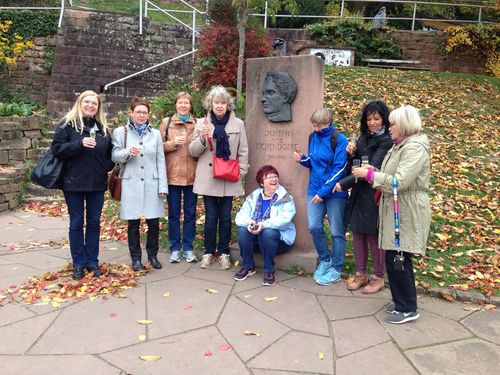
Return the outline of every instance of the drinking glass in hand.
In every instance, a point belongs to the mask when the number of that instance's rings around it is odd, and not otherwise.
[[[94,140],[96,139],[96,133],[95,129],[91,129],[89,135],[90,133],[90,137]]]
[[[352,166],[353,170],[355,168],[359,168],[361,165],[361,159],[353,159],[353,163]],[[356,176],[355,180],[356,184],[358,180]]]
[[[351,133],[349,139],[349,143],[354,144],[352,145],[356,145],[357,142],[359,138],[357,133]]]
[[[368,156],[362,156],[361,159],[361,166],[364,167],[368,165],[369,165],[369,160]]]

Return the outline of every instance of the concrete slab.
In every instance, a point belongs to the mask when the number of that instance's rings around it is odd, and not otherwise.
[[[23,282],[27,280],[27,278],[40,272],[39,270],[22,264],[14,264],[10,263],[12,264],[0,265],[0,275],[3,275],[0,279],[0,290],[14,285],[19,286]]]
[[[405,353],[410,360],[422,374],[443,375],[451,374],[456,375],[485,374],[498,374],[499,370],[500,356],[500,347],[479,339],[473,339],[455,342],[407,351]]]
[[[233,348],[245,362],[259,353],[264,349],[288,332],[289,328],[234,297],[231,297],[225,307],[217,326],[226,339],[230,342]],[[261,334],[261,336],[248,336],[243,333],[249,331]]]
[[[184,275],[192,266],[190,263],[183,262],[176,264],[172,264],[168,262],[168,258],[164,254],[158,256],[158,258],[162,264],[163,268],[158,270],[153,269],[147,274],[140,278],[141,283],[149,283],[172,278],[178,277]],[[143,265],[150,267],[149,263],[146,257],[143,261]],[[124,262],[129,265],[131,261],[129,255],[128,259]]]
[[[6,374],[40,374],[63,375],[85,375],[89,374],[89,368],[91,373],[102,375],[117,375],[124,374],[120,370],[108,364],[97,357],[89,355],[69,355],[47,356],[40,356],[2,356],[2,372]]]
[[[359,298],[369,298],[382,299],[392,301],[392,298],[390,290],[388,287],[386,287],[380,291],[376,293],[370,294],[363,294],[361,290],[361,289],[352,292],[352,295]]]
[[[401,348],[405,349],[441,343],[459,339],[468,338],[472,336],[470,332],[457,322],[444,318],[438,315],[421,310],[419,320],[402,325],[386,324],[383,320],[387,313],[381,312],[376,315],[377,319],[382,323],[384,327]]]
[[[434,298],[427,298],[418,298],[417,300],[418,310],[422,309],[439,315],[446,318],[458,321],[473,313],[469,311],[464,310],[464,308],[478,305],[464,303],[456,301],[451,303],[447,301]]]
[[[500,346],[500,311],[481,311],[477,312],[463,320],[462,323],[464,325],[477,335],[482,338],[486,340],[490,341]]]
[[[209,269],[201,269],[199,266],[200,262],[196,262],[198,263],[192,265],[183,276],[209,281],[214,281],[228,285],[233,285],[235,282],[234,277],[234,273],[237,272],[236,266],[229,270],[222,270],[219,262],[214,262]]]
[[[91,354],[100,353],[136,343],[139,334],[144,334],[146,330],[145,326],[137,324],[136,320],[146,319],[145,304],[145,294],[144,285],[124,292],[128,298],[121,298],[97,299],[92,302],[86,300],[65,308],[53,325],[46,331],[30,351],[30,354]]]
[[[245,375],[250,373],[232,350],[221,349],[222,345],[228,344],[216,328],[212,327],[205,328],[169,337],[146,342],[122,349],[106,353],[100,356],[107,361],[123,369],[128,374],[137,374],[160,375],[171,374],[194,375]],[[161,356],[160,361],[146,362],[139,359],[140,355],[156,355]]]
[[[260,369],[252,369],[252,373],[255,375],[290,375],[290,372],[286,371],[279,371]],[[299,375],[317,375],[317,373],[305,372],[300,371],[302,372],[294,372],[294,374]]]
[[[3,337],[0,341],[0,354],[16,354],[20,355],[25,353],[36,341],[41,334],[45,331],[58,315],[59,311],[53,313],[47,314],[34,317],[0,328],[0,337]]]
[[[337,356],[341,357],[370,347],[391,340],[381,325],[374,317],[362,317],[364,318],[350,319],[339,321],[335,321],[331,323]]]
[[[346,297],[317,296],[321,305],[327,314],[329,320],[338,320],[356,317],[360,317],[374,314],[387,304],[387,300],[368,298]]]
[[[336,375],[348,375],[371,374],[398,375],[412,375],[417,373],[406,359],[400,352],[394,344],[388,342],[339,359],[336,361]]]
[[[264,368],[276,370],[299,372],[305,371],[323,374],[333,374],[333,363],[334,359],[333,352],[333,344],[330,338],[310,334],[302,332],[290,332],[248,363],[249,368]]]
[[[253,290],[250,298],[245,298],[246,291],[237,295],[240,299],[289,327],[296,330],[328,336],[329,332],[325,316],[315,296],[298,290],[294,290],[278,285],[272,288],[266,287]],[[278,297],[275,301],[268,302],[263,299],[267,297]]]
[[[67,262],[66,260],[59,257],[55,257],[51,255],[47,254],[43,252],[34,251],[30,251],[29,254],[19,253],[8,255],[1,256],[3,260],[12,264],[19,264],[29,259],[29,266],[38,270],[42,269],[51,268],[54,270],[57,270],[63,267]]]
[[[348,296],[352,296],[352,292],[348,291],[345,283],[341,281],[333,284],[329,286],[323,286],[318,284],[314,281],[312,277],[298,277],[293,279],[287,280],[280,284],[288,287],[319,295],[327,295]]]
[[[57,242],[62,241],[68,240],[67,229],[65,233],[59,229],[55,229],[49,228],[51,229],[36,229],[30,237],[29,240],[41,243],[45,243],[51,241]]]
[[[30,318],[35,316],[35,314],[29,311],[24,305],[14,304],[10,304],[10,303],[0,307],[0,326],[6,326],[12,323]]]
[[[156,323],[148,327],[148,336],[152,339],[169,335],[209,325],[215,324],[229,295],[230,287],[224,284],[194,279],[186,277],[177,277],[177,278],[151,283],[146,286],[147,294],[147,307],[148,319],[152,320]],[[217,290],[217,293],[209,293],[206,289],[212,289]],[[171,293],[168,298],[163,297],[165,292]]]
[[[239,281],[235,282],[232,292],[234,294],[241,293],[239,292],[249,291],[256,288],[262,287],[263,273],[262,269],[257,269],[257,273],[254,275],[249,277],[243,281]],[[280,271],[276,271],[276,274],[275,274],[278,285],[283,285],[283,281],[294,278],[297,276]]]

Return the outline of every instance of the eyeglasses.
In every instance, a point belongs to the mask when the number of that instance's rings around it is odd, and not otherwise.
[[[279,176],[278,176],[272,175],[274,176],[268,176],[263,179],[267,180],[275,180],[279,179]]]
[[[137,115],[143,115],[145,116],[149,114],[149,112],[141,111],[134,111],[133,113]]]

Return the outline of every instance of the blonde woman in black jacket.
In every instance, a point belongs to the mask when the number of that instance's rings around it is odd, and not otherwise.
[[[101,276],[98,259],[99,250],[100,218],[104,200],[104,193],[107,188],[107,175],[114,165],[111,159],[112,144],[103,109],[101,100],[95,92],[88,90],[80,94],[72,108],[65,116],[63,120],[56,129],[51,149],[54,155],[65,162],[62,188],[70,217],[69,237],[71,254],[73,262],[73,278],[77,280],[83,278],[85,269],[96,277]],[[84,235],[83,227],[85,221],[86,230]]]

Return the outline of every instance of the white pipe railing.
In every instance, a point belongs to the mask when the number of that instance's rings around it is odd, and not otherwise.
[[[62,25],[63,16],[65,7],[65,0],[61,0],[61,6],[57,7],[41,6],[38,7],[34,6],[0,6],[0,10],[60,10],[60,13],[58,23],[58,27],[59,29]],[[71,7],[72,5],[72,0],[68,0],[68,1]]]
[[[161,66],[185,57],[195,53],[197,49],[191,51],[170,59],[163,62],[142,70],[138,72],[134,73],[122,78],[107,84],[104,87],[104,91],[108,90],[109,88],[110,87],[116,84],[137,76],[149,71],[153,70]]]

